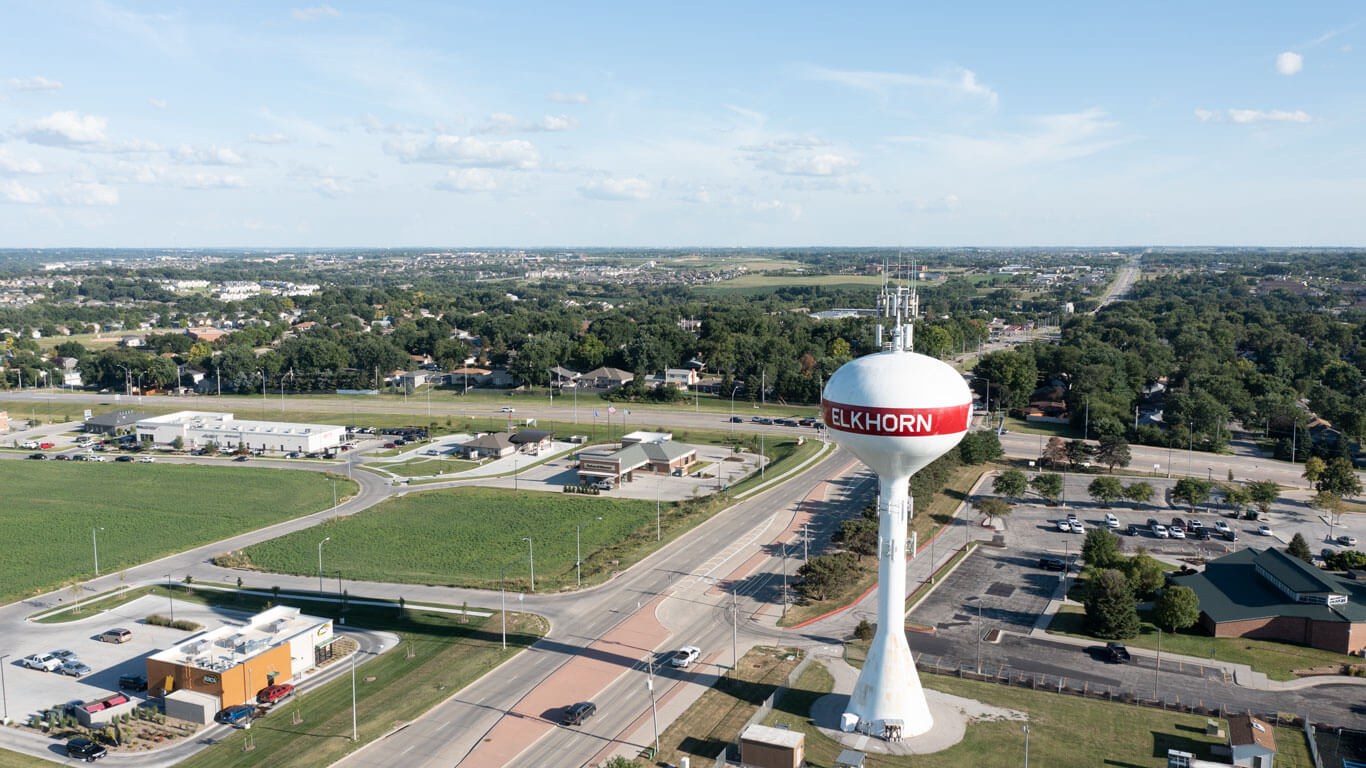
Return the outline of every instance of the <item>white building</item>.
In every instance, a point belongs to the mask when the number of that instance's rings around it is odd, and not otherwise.
[[[248,449],[287,452],[317,453],[335,449],[344,441],[346,431],[344,426],[234,419],[231,413],[183,411],[141,420],[135,426],[139,440],[144,441],[150,439],[155,446],[170,447],[178,436],[186,447],[202,447],[213,443],[223,449],[232,449],[244,444]]]

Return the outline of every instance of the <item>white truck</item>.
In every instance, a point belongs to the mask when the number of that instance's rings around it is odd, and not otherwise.
[[[40,446],[38,442],[33,440],[28,440],[20,443],[20,448],[25,449],[36,449]]]

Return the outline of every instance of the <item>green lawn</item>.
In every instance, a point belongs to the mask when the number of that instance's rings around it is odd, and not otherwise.
[[[1358,658],[1309,647],[1272,641],[1241,638],[1217,638],[1188,631],[1174,633],[1162,632],[1162,651],[1204,659],[1213,657],[1216,661],[1249,665],[1253,670],[1264,673],[1272,680],[1291,680],[1296,678],[1292,670],[1318,666],[1360,663]],[[1066,604],[1057,614],[1049,628],[1049,632],[1094,639],[1083,631],[1084,613],[1080,605]],[[1157,627],[1145,619],[1139,636],[1124,640],[1128,646],[1155,650],[1157,645]],[[1146,619],[1146,614],[1140,611],[1140,617]]]
[[[412,721],[538,639],[548,628],[543,618],[528,614],[508,614],[507,651],[500,648],[501,617],[495,610],[489,618],[474,617],[462,624],[458,615],[422,611],[409,606],[406,619],[397,619],[393,607],[354,606],[345,614],[347,626],[389,631],[400,635],[401,645],[357,668],[357,707],[360,744],[374,740],[399,723]],[[296,698],[254,723],[250,731],[236,731],[217,744],[178,764],[186,768],[230,768],[263,765],[291,768],[329,765],[360,746],[350,740],[352,724],[351,679],[347,675]],[[268,597],[197,591],[195,596],[204,602],[238,610],[261,610]],[[310,602],[300,602],[302,609],[316,615],[335,615]],[[255,747],[250,753],[241,750],[248,733]],[[291,724],[294,711],[302,715],[302,724]],[[293,604],[286,592],[278,603]]]
[[[355,482],[317,472],[265,469],[249,467],[157,464],[0,461],[0,486],[6,535],[0,538],[0,572],[7,576],[0,585],[0,604],[94,575],[93,528],[100,527],[97,537],[101,573],[108,573],[332,506],[333,479],[341,499],[354,494]]]
[[[1043,766],[1119,766],[1160,768],[1166,765],[1167,748],[1179,748],[1210,760],[1210,746],[1222,741],[1204,735],[1205,718],[1071,696],[927,674],[920,676],[924,687],[1027,713],[1030,730],[1030,761]],[[1017,765],[1023,762],[1024,740],[1021,720],[970,723],[963,741],[947,750],[927,755],[896,757],[869,754],[866,768],[964,768]],[[789,694],[781,699],[764,724],[784,723],[805,734],[806,762],[817,768],[829,768],[841,747],[810,725],[810,705],[832,688],[832,677],[819,663],[810,665]],[[1279,752],[1275,763],[1282,768],[1312,768],[1303,732],[1288,728],[1275,729]]]
[[[378,462],[371,466],[404,477],[413,477],[455,473],[475,469],[481,466],[480,462],[454,459],[446,459],[431,457],[425,457],[402,462],[390,463]]]
[[[714,296],[740,293],[747,294],[770,293],[784,287],[802,287],[813,286],[833,290],[876,289],[882,285],[883,277],[875,275],[834,274],[830,275],[780,274],[758,272],[746,274],[726,281],[694,288],[700,294]]]
[[[0,768],[50,768],[59,764],[55,762],[0,748]]]

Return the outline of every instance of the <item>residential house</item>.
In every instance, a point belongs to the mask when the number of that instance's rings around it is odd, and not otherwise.
[[[609,390],[619,387],[634,380],[634,375],[627,371],[615,368],[603,366],[583,374],[579,380],[583,386],[591,388]]]

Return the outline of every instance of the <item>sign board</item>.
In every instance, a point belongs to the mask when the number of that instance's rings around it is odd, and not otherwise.
[[[88,420],[92,418],[92,411],[89,409],[84,409],[84,420]]]
[[[210,674],[205,674],[202,679],[204,683],[210,685],[218,683],[218,676]]]

